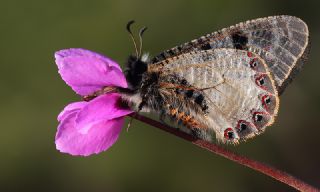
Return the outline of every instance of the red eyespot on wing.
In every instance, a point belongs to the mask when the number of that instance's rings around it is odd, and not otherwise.
[[[271,103],[271,96],[267,94],[268,95],[263,95],[261,99],[262,104],[264,108],[268,111],[268,107]]]
[[[266,113],[262,112],[254,112],[253,115],[253,121],[255,122],[259,122],[263,121],[264,117],[264,114]]]
[[[272,118],[269,113],[265,112],[253,112],[253,115],[252,116],[254,125],[256,126],[258,130],[261,130],[262,129],[269,124],[269,122],[271,119]]]
[[[252,58],[254,59],[251,59],[249,63],[250,67],[250,68],[255,69],[257,68],[258,64],[258,59],[256,58]]]
[[[271,115],[275,115],[277,112],[277,97],[275,95],[266,93],[267,94],[263,94],[259,96],[259,97],[261,101],[262,107]]]
[[[229,128],[225,129],[224,133],[224,137],[229,140],[231,140],[235,138],[235,133],[234,133],[232,128]]]
[[[265,79],[266,75],[264,74],[261,75],[256,78],[256,84],[260,87],[264,87],[265,82],[266,84]]]
[[[238,136],[243,139],[249,138],[253,136],[257,133],[259,132],[259,131],[256,126],[252,123],[245,120],[239,120],[237,123],[236,128]]]
[[[259,75],[258,78],[257,76],[255,80],[257,85],[263,89],[266,89],[266,85],[265,87],[266,81],[266,75],[264,74]]]
[[[266,73],[261,73],[259,72],[255,74],[253,80],[258,87],[264,90],[265,90],[270,93],[274,93],[275,92],[275,88],[271,78],[271,76],[270,76]],[[261,66],[260,64],[258,67],[260,68],[259,66]]]
[[[241,132],[247,130],[249,126],[249,122],[248,122],[244,120],[239,120],[236,127],[239,132]]]
[[[247,55],[248,57],[252,57],[253,56],[252,52],[249,52],[248,50]]]

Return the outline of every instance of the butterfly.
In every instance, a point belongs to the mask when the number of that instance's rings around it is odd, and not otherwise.
[[[279,108],[279,96],[300,70],[307,59],[309,48],[309,32],[306,23],[297,17],[284,15],[256,19],[237,24],[209,34],[162,52],[150,60],[141,55],[142,42],[141,37],[146,28],[140,30],[140,53],[138,50],[135,41],[136,55],[129,56],[125,73],[129,87],[117,89],[125,101],[137,111],[151,111],[160,114],[160,120],[168,118],[183,125],[181,130],[193,135],[198,138],[211,142],[216,140],[220,142],[236,144],[261,133],[275,121]],[[130,27],[133,22],[129,22],[127,28],[133,40],[134,38],[131,32]]]

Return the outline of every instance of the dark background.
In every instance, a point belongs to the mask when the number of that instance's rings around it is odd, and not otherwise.
[[[63,0],[48,1],[40,0],[0,0],[0,64],[1,68],[0,121],[0,191],[165,191],[291,191],[291,188],[259,173],[201,149],[187,142],[135,120],[128,134],[124,129],[118,142],[109,150],[100,154],[85,158],[72,156],[60,153],[55,148],[54,140],[57,124],[56,116],[67,103],[81,99],[60,79],[53,57],[54,52],[63,48],[80,47],[103,53],[117,61],[122,65],[129,53],[133,52],[132,44],[125,29],[126,23],[133,18],[138,22],[136,27],[145,25],[149,27],[144,37],[144,50],[154,55],[163,50],[198,37],[202,35],[245,20],[274,15],[285,14],[298,16],[307,22],[311,35],[312,48],[309,61],[300,74],[281,97],[280,113],[275,124],[267,129],[264,134],[235,147],[229,146],[231,150],[281,169],[315,186],[320,187],[320,128],[319,124],[320,116],[320,64],[320,24],[319,1],[296,0],[240,1],[223,0],[218,1],[208,0],[203,1],[171,0],[152,1],[148,0],[131,1],[119,0],[115,1]]]

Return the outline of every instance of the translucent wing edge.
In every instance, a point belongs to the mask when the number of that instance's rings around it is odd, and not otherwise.
[[[304,52],[303,50],[299,56],[298,56],[293,68],[290,70],[286,77],[286,79],[281,85],[277,87],[279,95],[283,95],[282,94],[286,88],[293,80],[299,73],[302,69],[304,65],[307,61],[310,53],[311,45],[310,36],[308,31],[308,38],[306,42],[307,42],[304,48]],[[305,23],[304,24],[307,26]],[[308,30],[308,26],[307,29]]]

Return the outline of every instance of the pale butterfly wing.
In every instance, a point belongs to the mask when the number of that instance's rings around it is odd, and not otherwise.
[[[294,16],[290,16],[282,15],[256,19],[238,24],[204,36],[163,52],[153,58],[152,63],[156,63],[181,54],[193,51],[205,50],[221,48],[232,48],[246,50],[256,53],[263,59],[264,59],[275,81],[275,84],[279,93],[281,93],[299,71],[307,58],[307,54],[309,50],[308,41],[309,43],[309,33],[308,28],[304,21]]]
[[[187,53],[168,59],[168,62],[161,62],[149,66],[149,72],[156,71],[161,71],[161,76],[166,77],[165,82],[169,75],[173,76],[177,79],[185,79],[189,84],[184,88],[180,86],[179,94],[175,95],[178,88],[170,93],[167,88],[163,88],[162,95],[173,103],[178,99],[186,108],[181,110],[191,110],[191,114],[200,124],[205,125],[198,129],[199,137],[206,140],[212,141],[215,136],[221,141],[230,141],[235,143],[240,139],[246,139],[262,132],[265,128],[273,122],[278,110],[279,102],[277,91],[273,80],[264,61],[256,54],[244,50],[230,49],[214,49]],[[195,102],[194,98],[188,96],[183,90],[188,90],[191,88],[198,91],[198,95],[201,94],[204,96],[202,103]],[[196,110],[198,107],[187,107],[192,104],[198,103],[199,107],[206,105],[205,110]]]

